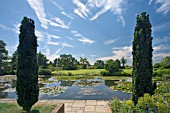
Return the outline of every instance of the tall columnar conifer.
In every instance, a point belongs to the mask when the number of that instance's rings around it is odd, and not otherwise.
[[[138,15],[136,19],[136,26],[134,32],[133,49],[133,53],[132,51],[133,57],[133,64],[132,81],[132,85],[133,89],[132,94],[132,99],[135,105],[137,104],[138,98],[144,95],[144,93],[146,93],[153,94],[152,81],[152,72],[153,74],[152,67],[152,50],[153,52],[152,45],[151,28],[152,27],[150,22],[149,19],[149,15],[146,15],[146,12],[142,12],[140,16]]]
[[[17,84],[16,89],[18,97],[17,102],[25,111],[30,111],[31,107],[38,101],[39,90],[38,83],[38,72],[37,55],[36,57],[37,49],[37,37],[35,36],[34,29],[35,28],[33,20],[26,17],[24,17],[21,23],[20,30],[19,38],[18,53],[17,72]]]

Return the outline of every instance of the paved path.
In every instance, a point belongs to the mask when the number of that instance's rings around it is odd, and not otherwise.
[[[100,100],[40,100],[35,104],[56,104],[56,107],[50,112],[53,113],[57,113],[57,112],[62,105],[64,104],[64,113],[112,113],[112,111],[110,109],[109,104],[108,106],[109,102],[108,101]],[[12,102],[16,103],[16,100],[14,99],[0,99],[0,102]]]
[[[66,102],[64,105],[65,109],[65,113],[112,113],[108,104],[108,101],[90,100],[75,100],[71,102]]]

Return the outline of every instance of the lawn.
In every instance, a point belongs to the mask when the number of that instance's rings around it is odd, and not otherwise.
[[[68,74],[69,73],[76,75],[90,74],[100,74],[100,72],[106,70],[104,69],[81,69],[77,70],[67,70],[55,71],[51,73],[54,74],[54,75],[58,73]]]
[[[0,113],[23,113],[24,112],[21,107],[14,103],[0,103]],[[55,107],[55,105],[49,104],[47,105],[37,105],[33,106],[31,111],[28,113],[50,113]]]

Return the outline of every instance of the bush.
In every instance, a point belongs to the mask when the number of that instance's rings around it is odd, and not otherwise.
[[[87,66],[87,69],[94,69],[96,67],[92,66]]]
[[[39,75],[51,75],[53,73],[48,69],[39,69]]]
[[[109,76],[110,75],[109,71],[105,70],[107,71],[102,71],[99,73],[103,76]]]
[[[129,100],[121,102],[119,101],[121,100],[115,99],[112,101],[111,102],[110,106],[113,112],[116,113],[169,113],[170,109],[170,106],[168,102],[167,104],[169,98],[167,97],[165,97],[161,95],[152,95],[152,96],[146,93],[145,92],[144,96],[139,98],[138,101],[137,105],[135,107],[134,105],[132,101],[133,100]]]
[[[116,113],[120,112],[121,110],[121,106],[122,108],[120,100],[116,98],[111,102],[111,107],[113,112]]]
[[[72,76],[73,74],[70,72],[68,72],[68,76]]]

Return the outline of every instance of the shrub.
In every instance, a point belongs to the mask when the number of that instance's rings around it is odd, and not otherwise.
[[[72,76],[73,74],[70,72],[68,72],[68,76]]]
[[[53,73],[48,69],[39,69],[39,75],[51,75]]]
[[[99,73],[103,76],[109,76],[109,74],[110,76],[109,71],[105,70],[107,71],[102,71]]]
[[[121,110],[121,106],[122,108],[120,100],[116,98],[111,102],[111,107],[113,112],[116,113],[120,112]]]

